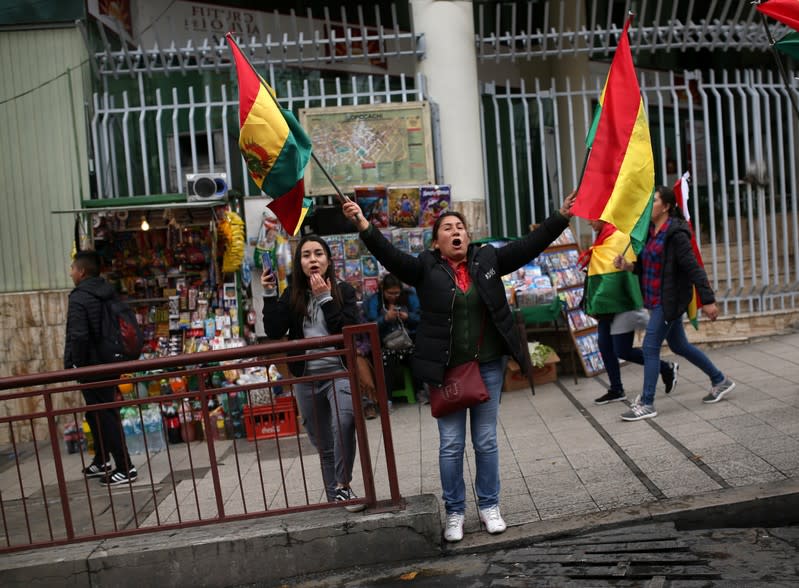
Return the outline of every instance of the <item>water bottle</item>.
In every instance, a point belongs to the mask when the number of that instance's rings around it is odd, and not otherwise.
[[[148,450],[152,453],[163,451],[166,447],[161,416],[159,410],[150,408],[144,413],[145,431]]]
[[[275,364],[271,364],[268,369],[268,373],[269,377],[273,382],[281,380],[282,376],[280,372]],[[280,385],[274,385],[271,390],[274,396],[279,396],[283,394],[283,387]]]
[[[143,443],[141,425],[138,418],[138,414],[136,410],[129,409],[123,413],[122,420],[123,431],[125,435],[126,445],[130,454],[141,454],[143,451]]]

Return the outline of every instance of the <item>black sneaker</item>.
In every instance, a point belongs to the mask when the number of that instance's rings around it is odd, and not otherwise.
[[[110,461],[105,464],[100,464],[93,462],[87,467],[83,471],[83,475],[88,478],[98,477],[106,475],[112,471],[112,466]]]
[[[357,497],[353,490],[349,487],[341,487],[336,489],[335,502],[342,502],[357,499]],[[366,508],[366,504],[345,505],[345,509],[350,512],[360,512]]]
[[[137,471],[135,467],[133,467],[126,473],[119,470],[115,470],[111,473],[104,476],[99,480],[101,485],[111,486],[123,484],[128,484],[134,482],[137,478]]]
[[[608,390],[608,392],[602,396],[594,400],[595,405],[603,405],[607,404],[611,402],[620,401],[626,400],[626,395],[624,391],[618,391]]]
[[[678,372],[679,366],[677,362],[670,362],[671,371],[661,375],[665,388],[665,393],[668,394],[677,388],[676,387],[678,380]]]

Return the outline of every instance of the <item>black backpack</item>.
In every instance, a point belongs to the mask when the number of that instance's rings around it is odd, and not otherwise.
[[[136,318],[136,314],[127,303],[115,297],[102,300],[102,308],[100,334],[98,344],[99,356],[102,363],[107,363],[139,359],[144,343],[143,333]]]

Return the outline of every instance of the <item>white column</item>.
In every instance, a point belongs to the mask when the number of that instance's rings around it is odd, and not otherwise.
[[[417,65],[417,70],[425,75],[429,99],[437,104],[440,118],[440,139],[441,165],[444,183],[452,184],[452,198],[456,208],[465,212],[473,229],[485,228],[485,201],[479,102],[480,98],[477,71],[473,9],[472,1],[411,0],[412,16],[416,33],[424,33],[425,56]]]

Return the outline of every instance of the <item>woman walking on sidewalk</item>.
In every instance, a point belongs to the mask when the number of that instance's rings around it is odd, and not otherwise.
[[[632,263],[619,254],[614,260],[616,268],[634,272],[639,275],[645,307],[651,312],[643,344],[644,364],[643,392],[621,417],[624,421],[636,421],[657,416],[654,404],[655,390],[660,368],[660,352],[663,341],[667,341],[670,349],[699,368],[711,379],[711,390],[702,400],[706,403],[716,403],[735,387],[735,383],[724,375],[701,350],[688,342],[681,318],[688,308],[695,286],[705,314],[714,322],[719,314],[714,294],[704,270],[697,260],[692,250],[690,229],[676,203],[675,193],[668,187],[660,186],[655,191],[648,240],[637,261]]]
[[[499,509],[500,477],[496,426],[506,357],[509,352],[521,363],[528,348],[515,327],[501,278],[537,256],[568,227],[574,195],[569,195],[560,209],[524,238],[499,248],[471,244],[464,216],[451,210],[438,218],[433,227],[433,250],[423,251],[416,257],[400,251],[363,217],[359,206],[353,202],[343,203],[344,215],[355,223],[366,246],[385,267],[404,282],[416,288],[421,307],[421,319],[417,330],[415,350],[412,360],[413,371],[425,384],[442,385],[446,369],[465,364],[478,358],[481,377],[489,394],[489,400],[468,409],[476,466],[475,489],[480,520],[490,534],[501,533],[507,528]],[[444,537],[446,541],[454,542],[462,540],[466,506],[466,491],[463,468],[466,433],[467,412],[465,408],[438,418],[440,479],[447,517]]]
[[[598,346],[611,386],[604,395],[595,399],[594,403],[600,405],[626,400],[619,363],[621,359],[644,366],[644,356],[641,348],[633,346],[636,329],[644,329],[649,317],[648,312],[641,308],[643,304],[638,281],[631,275],[613,270],[614,259],[618,252],[624,250],[626,260],[633,262],[637,259],[629,247],[631,238],[616,229],[613,225],[602,220],[594,220],[589,223],[596,234],[594,242],[580,257],[579,263],[588,273],[585,281],[583,302],[585,312],[598,321]],[[675,388],[678,375],[678,363],[661,360],[659,372],[667,394]]]

